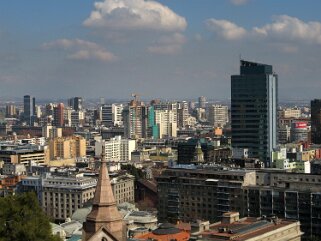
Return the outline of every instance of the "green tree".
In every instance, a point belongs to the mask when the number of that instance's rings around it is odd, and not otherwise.
[[[57,236],[52,235],[52,231],[49,219],[42,210],[38,203],[35,193],[26,193],[20,195],[8,196],[0,198],[0,241],[60,241],[61,239]]]
[[[145,177],[145,176],[144,172],[140,169],[137,168],[133,165],[128,164],[124,165],[121,165],[121,169],[123,170],[127,170],[128,173],[134,176],[136,180],[140,179],[144,179]]]

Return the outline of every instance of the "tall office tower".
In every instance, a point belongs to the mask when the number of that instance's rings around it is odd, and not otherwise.
[[[155,110],[153,105],[152,105],[148,107],[148,124],[147,137],[150,138],[155,139],[159,139],[159,129],[155,121]]]
[[[24,119],[27,123],[29,126],[33,125],[34,119],[34,108],[35,98],[34,98],[29,95],[25,95],[24,98]]]
[[[321,99],[315,99],[311,101],[311,142],[317,144],[321,144]]]
[[[273,71],[272,66],[258,63],[241,60],[240,65],[240,75],[235,75],[231,76],[231,115],[232,137],[232,147],[249,149],[249,156],[258,158],[264,162],[267,168],[271,166],[271,153],[273,149],[277,144],[277,113],[278,91],[278,77]]]
[[[102,124],[105,126],[109,127],[113,126],[113,122],[112,118],[113,116],[112,109],[112,105],[103,105],[101,109],[102,113],[101,112],[102,120]]]
[[[68,100],[68,106],[72,107],[74,110],[78,111],[83,109],[83,98],[81,97],[74,97],[69,99]]]
[[[151,102],[154,112],[154,122],[158,127],[159,135],[158,133],[159,138],[176,137],[177,135],[177,103],[167,102],[161,102],[157,103]]]
[[[71,114],[71,126],[74,127],[80,127],[84,125],[85,123],[85,115],[84,111],[79,110],[79,111],[72,110],[70,114]]]
[[[72,107],[68,107],[70,106],[64,108],[64,125],[70,127],[71,127],[72,121],[71,122],[72,116],[71,118],[73,110]]]
[[[123,105],[121,104],[114,104],[110,105],[103,105],[101,110],[102,112],[102,124],[109,127],[114,126],[120,126],[123,124],[122,117]]]
[[[224,127],[228,122],[228,106],[216,105],[213,105],[209,106],[209,112],[208,119],[210,124],[216,127]]]
[[[32,99],[32,105],[33,111],[32,115],[35,116],[36,116],[36,101],[34,96]]]
[[[17,112],[16,110],[16,106],[12,103],[10,103],[6,105],[6,118],[11,118],[15,116],[16,116]]]
[[[132,100],[123,110],[123,115],[124,129],[125,137],[130,138],[143,138],[147,137],[148,121],[148,117],[147,111],[148,113],[148,109],[146,106],[145,107],[143,102],[136,100]]]
[[[45,114],[47,117],[54,114],[53,113],[54,108],[56,105],[52,103],[48,103],[50,104],[46,104],[45,109]]]
[[[203,96],[202,96],[198,98],[199,103],[199,107],[201,108],[205,108],[206,106],[206,98]]]
[[[185,127],[188,123],[188,121],[187,120],[190,115],[189,116],[188,102],[184,101],[177,103],[177,119],[178,127]]]
[[[195,108],[195,102],[194,101],[190,101],[189,104],[189,109],[191,113]]]
[[[122,117],[123,108],[124,108],[123,104],[113,104],[113,120],[114,126],[122,126],[123,124],[123,115]]]
[[[56,108],[55,106],[54,109],[54,126],[58,126],[60,127],[64,126],[64,105],[63,103],[59,103]]]
[[[35,110],[35,114],[37,118],[41,118],[42,114],[41,106],[37,105],[36,104]]]

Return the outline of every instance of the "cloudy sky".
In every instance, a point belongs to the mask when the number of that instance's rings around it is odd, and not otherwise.
[[[145,99],[155,97],[168,99],[195,98],[202,95],[212,99],[226,99],[230,97],[230,75],[238,73],[239,58],[272,64],[279,77],[279,94],[281,99],[302,99],[321,98],[321,0],[161,0],[155,1],[127,0],[0,0],[0,96],[18,97],[28,93],[39,98],[63,98],[74,96],[116,98],[129,98],[132,92],[140,93]]]

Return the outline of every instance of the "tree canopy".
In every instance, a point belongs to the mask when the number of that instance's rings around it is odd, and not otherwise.
[[[0,200],[0,241],[13,241],[11,240],[20,241],[60,241],[61,239],[57,236],[52,235],[52,231],[49,219],[42,210],[34,193],[26,193],[24,194],[11,196],[1,197]]]
[[[129,173],[130,174],[134,176],[136,180],[140,179],[144,179],[145,177],[145,176],[144,172],[140,169],[136,168],[135,166],[130,164],[125,164],[127,165],[121,165],[121,169],[123,170],[127,170]]]

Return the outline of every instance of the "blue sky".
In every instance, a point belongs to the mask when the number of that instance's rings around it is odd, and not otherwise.
[[[168,99],[195,98],[202,95],[212,99],[226,99],[230,97],[230,75],[238,73],[239,55],[246,59],[271,64],[279,76],[280,99],[305,99],[320,98],[319,94],[321,70],[321,1],[315,0],[164,0],[155,1],[131,0],[57,0],[53,1],[33,0],[2,0],[0,5],[0,96],[18,97],[28,93],[40,98],[65,98],[71,96],[118,98],[130,98],[130,93],[137,92],[148,98],[163,98]]]

